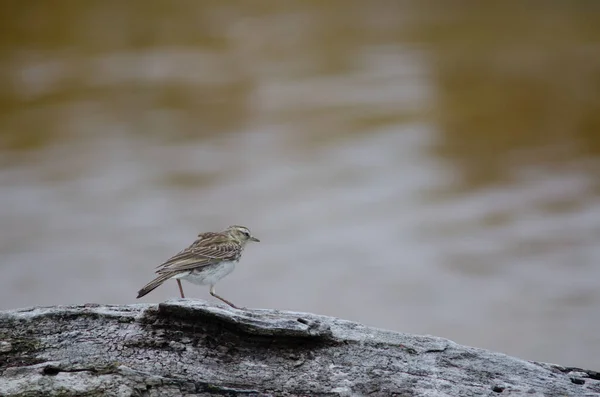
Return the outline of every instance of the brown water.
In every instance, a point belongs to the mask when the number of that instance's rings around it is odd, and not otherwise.
[[[526,358],[600,369],[600,132],[600,7],[594,2],[550,3],[516,7],[501,3],[453,7],[445,3],[374,1],[284,2],[128,2],[26,3],[2,2],[3,33],[0,37],[0,308],[76,303],[134,303],[136,291],[152,277],[153,267],[190,243],[199,231],[217,230],[234,223],[247,225],[263,242],[248,247],[236,271],[218,285],[219,293],[240,305],[317,312],[405,332],[432,334]],[[155,303],[178,295],[174,281],[142,299]],[[209,300],[208,290],[186,284],[187,296]]]

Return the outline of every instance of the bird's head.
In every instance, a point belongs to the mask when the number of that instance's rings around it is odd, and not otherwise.
[[[244,244],[250,241],[257,242],[261,241],[252,235],[249,229],[243,226],[234,225],[229,227],[225,231],[229,236],[243,244]]]

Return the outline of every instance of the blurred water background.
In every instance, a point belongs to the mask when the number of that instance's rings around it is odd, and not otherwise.
[[[65,1],[1,1],[0,76],[0,308],[79,303],[134,303],[137,290],[152,278],[155,266],[192,242],[198,232],[222,229],[231,224],[246,224],[262,242],[248,247],[236,272],[220,283],[217,292],[240,305],[322,313],[399,331],[433,335],[530,359],[600,369],[600,1],[501,2],[355,1]],[[165,284],[141,301],[158,302],[179,295],[175,282]],[[207,289],[185,284],[188,297],[211,299]]]

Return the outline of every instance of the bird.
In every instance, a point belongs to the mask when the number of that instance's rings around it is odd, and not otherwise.
[[[218,281],[232,272],[235,268],[236,263],[240,260],[243,250],[248,242],[261,242],[258,238],[254,237],[246,226],[233,225],[220,232],[207,232],[198,234],[197,238],[191,245],[158,266],[155,273],[159,275],[138,291],[137,299],[144,296],[163,284],[166,280],[173,279],[177,280],[181,298],[185,298],[180,279],[186,280],[197,285],[210,285],[210,294],[233,308],[241,309],[231,302],[216,294],[215,285]]]

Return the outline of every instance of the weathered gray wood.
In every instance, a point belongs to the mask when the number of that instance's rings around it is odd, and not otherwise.
[[[526,361],[485,350],[462,346],[442,338],[404,334],[376,329],[339,319],[311,314],[264,310],[243,311],[192,300],[177,300],[157,305],[102,306],[96,305],[37,308],[0,312],[0,396],[7,396],[266,396],[600,396],[600,376],[597,372]]]

